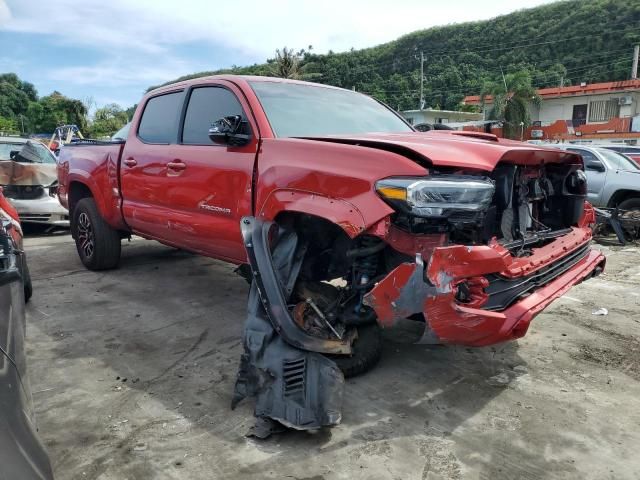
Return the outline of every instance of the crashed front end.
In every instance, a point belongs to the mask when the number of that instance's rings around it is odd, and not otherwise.
[[[29,141],[22,145],[16,145],[16,150],[11,151],[11,159],[0,159],[0,185],[3,189],[3,194],[18,212],[22,222],[34,223],[64,227],[69,227],[69,213],[60,203],[57,198],[57,175],[55,162],[44,163],[42,159],[44,147],[37,145],[33,142]]]
[[[472,346],[484,346],[522,337],[527,331],[532,319],[554,300],[582,281],[603,272],[605,256],[589,247],[595,218],[593,208],[585,201],[586,181],[579,159],[574,162],[540,165],[501,164],[490,175],[440,175],[427,179],[387,179],[378,183],[377,188],[382,197],[397,209],[398,214],[372,227],[369,232],[385,241],[404,258],[364,296],[364,304],[375,310],[380,326],[389,327],[400,319],[422,314],[427,325],[421,343],[448,343]]]

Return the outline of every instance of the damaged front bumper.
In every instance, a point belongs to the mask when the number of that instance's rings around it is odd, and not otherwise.
[[[568,233],[539,248],[533,248],[530,256],[514,257],[505,247],[494,241],[488,245],[436,247],[431,251],[428,266],[423,264],[421,252],[417,254],[415,263],[404,263],[395,268],[365,296],[364,303],[374,309],[382,327],[390,327],[399,319],[420,313],[424,314],[427,326],[422,340],[427,343],[439,342],[475,346],[485,346],[524,336],[532,319],[553,301],[565,293],[574,285],[602,272],[605,262],[603,253],[590,249],[591,229],[586,226],[571,228]]]
[[[69,227],[69,213],[60,203],[57,199],[45,193],[40,198],[30,199],[26,199],[6,198],[18,212],[21,222],[35,223],[54,226],[65,227]]]

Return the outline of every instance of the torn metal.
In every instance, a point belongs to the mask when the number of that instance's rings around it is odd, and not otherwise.
[[[592,233],[587,226],[571,229],[568,233],[539,248],[533,248],[530,257],[515,257],[503,246],[495,242],[478,246],[445,246],[432,249],[428,266],[423,265],[422,258],[418,255],[415,263],[401,263],[364,296],[364,303],[374,309],[380,326],[391,327],[397,320],[421,313],[425,318],[426,328],[421,343],[441,342],[471,346],[483,346],[521,337],[525,334],[533,317],[572,286],[603,271],[605,260],[601,253],[587,248]]]
[[[594,208],[596,219],[595,234],[600,233],[607,228],[602,227],[610,226],[615,233],[620,243],[624,245],[629,241],[634,241],[640,239],[640,212],[632,210],[621,210],[617,208]]]
[[[274,432],[270,419],[290,428],[306,430],[336,425],[340,422],[344,384],[343,374],[332,360],[317,352],[335,353],[350,352],[351,346],[348,340],[328,340],[311,336],[298,327],[288,312],[286,301],[293,289],[305,248],[298,246],[297,236],[292,232],[278,232],[272,228],[275,224],[262,222],[252,218],[244,218],[242,222],[242,231],[254,278],[249,295],[248,314],[244,332],[244,352],[241,358],[232,404],[232,409],[245,397],[256,397],[255,414],[259,421],[251,434],[262,439]],[[272,255],[269,246],[271,237],[275,244]]]

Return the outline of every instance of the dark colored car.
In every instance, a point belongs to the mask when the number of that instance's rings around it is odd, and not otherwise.
[[[0,192],[0,400],[0,479],[14,480],[51,479],[53,475],[47,453],[38,438],[33,412],[30,388],[27,376],[24,341],[25,337],[25,302],[31,295],[31,282],[25,256],[22,249],[22,233],[17,213]]]

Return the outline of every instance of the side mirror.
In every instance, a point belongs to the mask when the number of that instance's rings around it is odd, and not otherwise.
[[[251,134],[245,133],[248,129],[248,125],[246,121],[243,121],[241,115],[233,115],[224,117],[214,122],[208,132],[209,137],[213,143],[221,145],[226,145],[238,147],[248,144],[251,139]]]
[[[605,167],[601,162],[595,161],[585,162],[585,169],[588,170],[600,172],[605,172]]]

